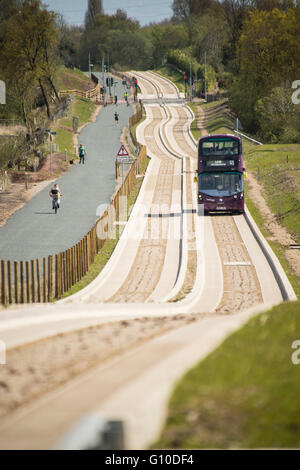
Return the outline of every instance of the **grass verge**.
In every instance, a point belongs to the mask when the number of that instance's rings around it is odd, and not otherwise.
[[[171,398],[167,422],[160,439],[154,444],[154,448],[182,449],[221,448],[298,448],[300,444],[300,397],[298,392],[300,384],[300,365],[295,365],[292,361],[292,353],[298,362],[300,356],[292,348],[293,341],[300,339],[300,301],[292,303],[284,303],[251,319],[244,327],[229,337],[212,353],[197,366],[184,376],[177,386]],[[295,169],[299,164],[298,148],[291,146],[267,146],[255,147],[245,141],[244,149],[247,165],[253,172],[259,161],[265,198],[274,213],[276,206],[269,198],[274,198],[274,191],[282,185],[289,183],[286,191],[293,194],[282,195],[284,212],[293,211],[293,217],[284,217],[278,220],[295,236],[299,235],[300,214],[295,209],[298,179]],[[300,296],[300,279],[292,269],[285,255],[286,248],[274,241],[268,241],[287,273],[298,296]],[[266,238],[270,238],[271,235],[259,210],[251,199],[247,197],[248,208]],[[211,132],[228,132],[232,127],[227,125],[219,116],[206,124]],[[288,164],[286,160],[287,147],[290,156]],[[281,186],[280,193],[285,191]]]
[[[183,75],[169,66],[164,66],[162,67],[154,70],[153,72],[157,73],[170,80],[176,85],[180,92],[184,92],[185,90]]]
[[[58,68],[56,76],[56,85],[59,90],[75,90],[73,89],[82,90],[88,90],[89,86],[89,78],[83,72],[78,69],[74,68],[75,69],[69,69],[62,65]]]
[[[248,324],[231,336],[199,365],[193,369],[179,382],[171,399],[167,424],[161,438],[154,446],[156,448],[181,449],[210,448],[294,448],[300,446],[300,399],[299,392],[300,380],[299,367],[292,363],[292,343],[300,337],[299,303],[287,303],[252,319]]]
[[[60,119],[55,125],[54,129],[57,133],[55,141],[58,145],[61,153],[67,150],[69,158],[75,158],[74,151],[74,144],[73,139],[74,135],[73,128],[73,121],[72,117],[76,115],[79,119],[79,127],[84,125],[91,121],[91,118],[96,108],[95,104],[88,99],[83,98],[75,96],[73,101],[69,112],[67,117]]]
[[[191,109],[193,112],[195,116],[195,118],[191,124],[191,131],[196,141],[197,143],[198,141],[198,139],[202,136],[202,132],[201,131],[198,127],[197,123],[198,105],[194,103],[189,103],[188,105]]]

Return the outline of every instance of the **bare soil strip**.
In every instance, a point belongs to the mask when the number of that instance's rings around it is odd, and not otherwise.
[[[244,243],[238,231],[232,216],[217,215],[211,217],[215,235],[218,245],[219,251],[223,265],[224,291],[222,300],[217,310],[218,313],[230,314],[239,312],[263,302],[259,281],[256,272]]]
[[[42,395],[52,390],[101,363],[148,340],[169,330],[183,326],[195,321],[198,316],[182,316],[148,319],[144,318],[108,324],[64,334],[18,348],[10,350],[7,355],[7,366],[0,366],[0,417],[7,415],[24,405],[33,401]]]
[[[129,274],[119,291],[108,301],[117,303],[130,302],[144,302],[151,294],[154,290],[160,278],[165,257],[167,242],[166,234],[168,233],[168,223],[165,219],[154,217],[149,219],[143,239],[140,243],[138,252]],[[161,152],[152,136],[157,125],[157,120],[161,120],[161,113],[159,109],[153,108],[154,121],[145,129],[145,138],[147,145],[151,152],[161,159],[161,163],[157,179],[152,203],[153,207],[171,206],[173,188],[174,172],[174,161],[166,155]]]

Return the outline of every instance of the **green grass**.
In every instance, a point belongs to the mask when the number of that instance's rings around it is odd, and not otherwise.
[[[202,136],[202,133],[200,129],[198,129],[197,124],[197,119],[195,118],[191,124],[191,130],[192,134],[196,141]],[[198,105],[194,103],[189,103],[188,105],[192,110],[195,116],[196,116]]]
[[[95,104],[88,99],[83,98],[75,96],[71,106],[71,108],[67,117],[60,120],[59,121],[54,128],[57,132],[57,135],[55,141],[59,146],[60,151],[63,152],[67,149],[69,158],[74,158],[74,154],[73,133],[72,129],[73,125],[73,121],[72,117],[75,116],[79,117],[79,128],[83,125],[88,123],[91,119],[91,117],[96,108]],[[71,130],[61,129],[60,126],[64,126]]]
[[[255,147],[246,152],[247,166],[253,173],[258,174],[258,167],[260,170],[260,183],[263,187],[266,200],[273,213],[277,215],[278,201],[280,197],[281,214],[280,223],[285,226],[297,242],[300,243],[300,149],[300,145],[285,145],[279,144],[277,145],[266,145],[259,147]],[[285,157],[288,155],[288,163]]]
[[[59,147],[59,152],[64,152],[66,148],[68,153],[68,158],[74,158],[74,152],[73,137],[73,133],[70,132],[63,129],[57,129],[56,127],[57,133],[57,137],[56,135],[55,143],[57,143]]]
[[[64,152],[67,149],[69,159],[74,158],[73,131],[73,122],[72,117],[76,115],[79,119],[79,127],[89,122],[96,107],[91,100],[76,96],[75,95],[67,117],[59,120],[53,128],[52,130],[56,130],[57,134],[55,141],[59,146],[60,152]],[[56,79],[57,86],[59,90],[64,89],[76,89],[84,91],[88,89],[89,78],[84,73],[77,69],[68,69],[64,66],[59,66]],[[61,129],[60,126],[63,126],[68,129]]]
[[[143,114],[143,116],[141,120],[139,122],[132,126],[130,130],[132,135],[136,138],[134,139],[137,140],[136,137],[136,130],[139,125],[143,122],[144,122],[146,118],[146,114]]]
[[[299,303],[287,303],[252,319],[246,326],[231,336],[199,365],[193,369],[179,382],[171,399],[167,425],[160,440],[153,446],[156,448],[275,448],[300,447],[300,367],[291,362],[292,351],[291,346],[294,341],[300,338],[300,326]]]
[[[232,133],[234,125],[232,119],[226,116],[221,115],[217,115],[207,120],[204,124],[209,134],[224,133]],[[196,116],[198,106],[201,106],[202,109],[212,109],[219,106],[223,101],[219,101],[217,102],[209,103],[205,103],[200,105],[196,103],[189,103],[188,105],[193,111]],[[194,137],[197,140],[202,136],[202,132],[198,129],[196,119],[191,123],[191,130]]]
[[[241,329],[226,339],[223,344],[186,375],[179,382],[171,398],[167,423],[159,441],[154,444],[153,448],[225,448],[300,448],[300,365],[294,365],[291,360],[293,351],[291,346],[294,341],[300,339],[300,301],[292,303],[284,303],[267,312],[261,314],[251,320]],[[248,170],[255,172],[260,165],[265,198],[275,214],[278,206],[271,201],[277,197],[278,186],[282,199],[282,208],[286,211],[293,210],[297,201],[295,187],[298,183],[299,151],[298,146],[268,145],[257,147],[244,140],[244,151]],[[300,278],[293,271],[285,255],[285,247],[274,241],[268,241],[285,270],[297,294],[300,299]],[[266,238],[270,238],[270,233],[258,208],[249,197],[246,182],[246,199],[249,210]],[[293,235],[298,235],[300,213],[294,211],[292,217],[283,217],[278,221],[287,227]],[[210,128],[216,132],[227,132],[231,129],[222,123],[218,128],[218,120],[213,120]],[[284,178],[293,176],[293,182],[284,182]],[[286,162],[286,154],[289,154],[289,163]]]
[[[178,88],[180,92],[184,92],[185,90],[185,86],[183,82],[184,82],[183,75],[169,66],[164,66],[162,67],[154,70],[153,72],[161,75],[166,78],[167,78],[173,82]]]
[[[94,103],[90,100],[85,98],[75,96],[68,117],[64,118],[60,120],[60,124],[67,127],[72,128],[73,126],[73,121],[72,117],[75,116],[79,117],[79,127],[89,121],[96,107]]]
[[[214,108],[218,106],[227,102],[229,100],[225,99],[221,99],[221,100],[209,102],[201,104],[202,108],[205,110],[209,110]]]
[[[83,289],[89,285],[100,273],[110,258],[118,242],[119,237],[118,234],[119,232],[117,228],[116,233],[116,239],[109,239],[105,241],[104,245],[100,251],[97,255],[88,272],[85,276],[68,291],[61,298],[65,298],[75,294]]]
[[[73,69],[69,69],[64,66],[59,66],[56,75],[56,83],[58,90],[68,90],[73,89],[84,90],[88,89],[89,78],[85,74],[79,70],[75,68]]]

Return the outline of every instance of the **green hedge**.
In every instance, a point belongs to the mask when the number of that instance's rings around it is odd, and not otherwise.
[[[202,81],[202,88],[204,87],[205,71],[205,65],[198,63],[187,51],[183,50],[176,49],[168,52],[166,56],[167,63],[173,65],[189,75],[190,67],[191,65],[192,69],[192,73],[195,74],[197,73],[197,77]],[[211,67],[208,63],[206,68],[207,82],[207,87],[208,91],[213,88],[216,81],[217,80],[216,73],[212,66]]]

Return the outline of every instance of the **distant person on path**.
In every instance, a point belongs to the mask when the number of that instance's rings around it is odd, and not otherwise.
[[[83,163],[84,164],[85,157],[86,153],[84,146],[81,144],[80,143],[79,150],[79,157],[80,159],[79,164]]]
[[[52,209],[55,210],[55,215],[57,212],[57,210],[60,206],[60,199],[62,195],[61,191],[58,184],[55,184],[53,188],[50,190],[49,194],[52,199]]]
[[[118,124],[119,118],[119,114],[116,112],[115,111],[114,117],[116,125]]]
[[[128,92],[125,92],[124,95],[125,100],[127,104],[128,107],[129,104],[128,99],[129,95]]]

